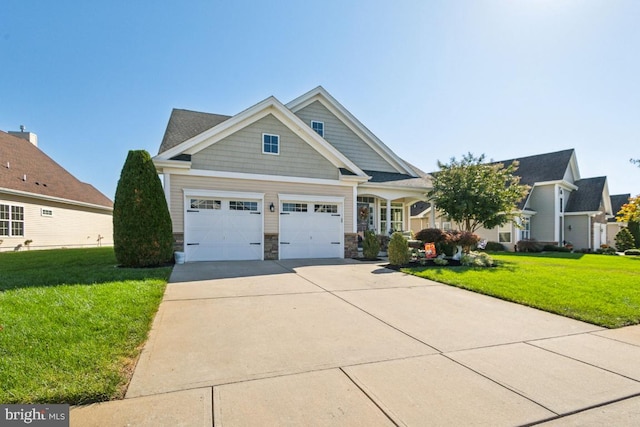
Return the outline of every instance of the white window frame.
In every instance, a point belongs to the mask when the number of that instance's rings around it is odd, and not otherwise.
[[[451,222],[447,221],[443,221],[442,224],[442,230],[446,231],[447,230],[451,230],[452,228]]]
[[[513,237],[512,225],[510,221],[506,224],[502,225],[498,227],[498,242],[501,243],[512,243]],[[509,238],[508,240],[503,240],[501,235],[505,235],[508,234]]]
[[[6,234],[0,234],[1,237],[25,237],[25,211],[24,206],[20,205],[11,205],[3,203],[0,206],[6,207],[9,210],[7,211],[8,215],[7,218],[0,219],[2,221],[7,223],[7,229]],[[22,232],[18,234],[19,233],[14,233],[14,224],[22,224],[21,226]],[[15,216],[14,209],[21,209],[21,219],[16,219]]]
[[[262,152],[263,154],[272,155],[279,155],[280,153],[280,135],[275,134],[263,133],[262,134]],[[266,137],[277,138],[277,142],[276,147],[277,151],[275,152],[265,151],[265,146],[266,142],[265,139]],[[270,145],[272,144],[271,142]]]
[[[325,131],[324,133],[325,129],[324,122],[321,121],[311,120],[311,128],[322,137],[324,137]],[[313,126],[317,124],[317,125],[321,125],[321,130],[319,131]]]
[[[404,204],[396,202],[392,202],[389,211],[390,211],[391,219],[390,227],[388,226],[386,216],[387,209],[386,204],[380,204],[379,214],[380,216],[380,222],[381,230],[392,230],[393,232],[400,231],[404,231],[404,221],[405,213]],[[399,211],[401,220],[394,220],[394,213],[398,213]],[[400,229],[393,228],[394,226],[400,224]]]
[[[44,217],[53,217],[53,210],[51,209],[45,208],[41,208],[41,216]]]
[[[524,227],[520,230],[521,232],[521,239],[526,240],[532,239],[531,238],[531,231],[530,227],[531,223],[531,218],[527,216],[526,216],[522,218],[522,227]]]

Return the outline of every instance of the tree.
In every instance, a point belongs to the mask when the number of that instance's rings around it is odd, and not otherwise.
[[[408,263],[410,259],[409,249],[407,241],[401,233],[395,232],[392,236],[389,243],[388,248],[388,255],[389,261],[391,265],[403,265]]]
[[[634,164],[639,167],[640,167],[640,159],[632,159],[634,158],[630,159],[630,162]]]
[[[171,220],[161,183],[150,155],[144,150],[131,150],[128,154],[116,190],[113,213],[114,247],[116,258],[120,265],[128,267],[145,267],[164,264],[171,260],[173,253],[173,241]]]
[[[438,162],[439,170],[433,176],[433,189],[428,192],[428,196],[438,209],[444,212],[447,217],[457,222],[464,231],[473,232],[482,227],[489,229],[502,225],[519,216],[515,211],[517,203],[525,197],[528,191],[528,186],[519,184],[520,178],[514,174],[518,166],[517,160],[505,167],[502,163],[484,164],[484,154],[477,158],[468,152],[459,162],[453,157],[448,165]]]
[[[634,247],[634,239],[631,233],[627,228],[623,228],[616,234],[615,239],[615,244],[618,251],[623,252]]]
[[[363,255],[365,259],[376,259],[380,250],[380,242],[375,234],[372,230],[368,230],[364,232],[364,239],[362,244],[363,248]]]
[[[635,241],[635,247],[640,247],[640,195],[629,198],[628,203],[624,204],[616,216],[616,220],[619,222],[628,222],[628,228]]]

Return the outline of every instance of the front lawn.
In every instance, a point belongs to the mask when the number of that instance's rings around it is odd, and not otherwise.
[[[0,253],[0,403],[65,403],[76,404],[108,400],[123,396],[138,354],[146,338],[153,318],[161,301],[171,268],[139,269],[117,268],[113,248],[94,248]]]
[[[588,254],[560,253],[527,254],[519,253],[497,253],[492,255],[499,265],[493,268],[454,267],[436,268],[404,268],[403,272],[525,305],[609,328],[615,328],[640,323],[640,257],[609,256]]]

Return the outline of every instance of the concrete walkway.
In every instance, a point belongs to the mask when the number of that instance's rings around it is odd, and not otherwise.
[[[609,330],[386,269],[377,264],[346,260],[282,261],[195,263],[176,266],[124,400],[71,409],[71,426],[187,426],[288,425],[385,426],[464,425],[511,426],[537,424],[548,425],[637,425],[640,418],[640,326]]]

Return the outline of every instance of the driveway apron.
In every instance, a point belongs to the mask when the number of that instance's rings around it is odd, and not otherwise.
[[[75,408],[71,412],[71,425],[295,425],[491,425],[597,425],[612,419],[616,425],[635,425],[640,416],[640,326],[613,331],[386,269],[383,265],[346,259],[190,263],[176,265],[124,400]]]

